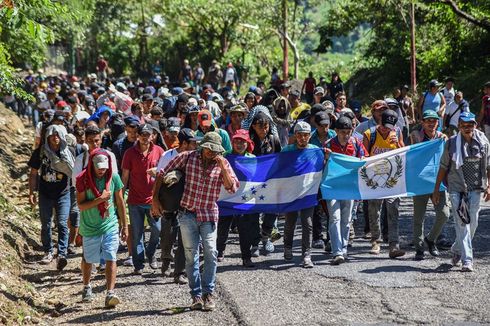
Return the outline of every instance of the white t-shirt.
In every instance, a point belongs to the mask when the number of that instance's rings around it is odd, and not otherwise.
[[[76,178],[83,170],[87,165],[88,163],[89,156],[90,156],[88,152],[83,152],[76,157],[73,170],[72,177],[73,185],[77,184],[76,183]],[[116,160],[115,156],[112,152],[108,151],[107,151],[111,159],[112,172],[114,173],[118,173],[118,169]]]
[[[227,68],[225,75],[225,83],[229,81],[234,81],[235,70],[234,69],[230,67],[231,68]]]
[[[454,102],[454,97],[456,92],[454,88],[448,89],[445,86],[442,91],[442,93],[445,99],[446,103],[446,105],[450,105],[449,104]]]
[[[168,164],[171,160],[179,154],[177,150],[174,148],[175,149],[168,150],[163,153],[158,162],[156,172],[158,173],[162,171]]]
[[[453,101],[453,102],[448,105],[445,114],[448,116],[452,116],[450,120],[449,124],[455,127],[457,127],[458,126],[459,118],[461,112],[462,111],[457,109],[460,107],[458,106],[460,105]],[[463,107],[463,111],[468,111],[464,109]],[[458,110],[459,112],[455,112]],[[454,116],[453,114],[454,112]]]

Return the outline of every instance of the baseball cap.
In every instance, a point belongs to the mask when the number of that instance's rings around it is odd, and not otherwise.
[[[319,86],[315,88],[314,91],[314,95],[321,93],[323,95],[325,92],[323,88]]]
[[[330,125],[330,119],[327,113],[323,111],[319,111],[321,112],[317,112],[314,116],[314,120],[317,125]]]
[[[206,110],[201,110],[198,114],[198,119],[199,125],[208,127],[211,126],[212,122],[212,115],[210,111]]]
[[[179,130],[178,139],[181,144],[184,141],[197,141],[201,140],[201,137],[197,137],[192,129],[188,128],[183,128]]]
[[[430,81],[429,84],[429,88],[434,87],[435,87],[439,86],[439,82],[435,79],[434,79]]]
[[[472,122],[476,124],[476,118],[475,114],[474,114],[470,112],[461,112],[459,119],[460,121],[467,122]]]
[[[165,87],[162,87],[158,89],[158,91],[157,95],[160,96],[167,97],[171,97],[172,95],[169,90],[169,89]]]
[[[146,94],[143,94],[141,99],[143,102],[148,101],[153,101],[153,97],[152,94],[144,93]]]
[[[439,117],[437,113],[433,110],[427,110],[423,112],[423,116],[422,118],[423,120],[428,119],[439,119]]]
[[[142,135],[143,134],[147,133],[149,134],[153,134],[153,127],[148,124],[142,124],[138,126],[138,134]]]
[[[172,117],[168,119],[167,124],[167,130],[171,132],[180,132],[180,119],[175,117]]]
[[[490,87],[490,81],[487,82],[483,85],[485,88]]]
[[[286,83],[282,83],[280,86],[280,89],[284,89],[292,87],[291,86],[289,83],[285,82]]]
[[[398,120],[398,116],[396,112],[390,109],[383,111],[381,119],[383,126],[391,129],[395,129],[394,128]]]
[[[340,116],[335,123],[335,129],[351,129],[353,128],[352,124],[352,120],[346,116]]]
[[[124,122],[126,126],[136,127],[139,126],[140,122],[139,118],[135,117],[137,116],[131,115],[133,116],[126,116],[128,117],[124,118]]]
[[[301,95],[300,91],[296,90],[294,90],[290,92],[290,95],[295,97],[300,98],[301,96]]]
[[[372,103],[371,108],[374,110],[384,109],[388,109],[388,107],[387,103],[383,100],[377,100]]]
[[[307,122],[303,121],[298,121],[294,128],[294,133],[311,133],[311,127]]]
[[[108,156],[101,154],[97,154],[99,155],[95,155],[92,160],[93,163],[95,168],[100,169],[108,169],[109,167],[109,160]]]
[[[315,104],[311,107],[310,112],[313,115],[315,115],[320,112],[325,112],[326,110],[326,109],[323,105],[319,104]]]

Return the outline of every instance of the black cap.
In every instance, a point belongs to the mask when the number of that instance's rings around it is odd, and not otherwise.
[[[143,93],[141,100],[142,98],[143,103],[145,101],[151,101],[149,100],[153,101],[153,96],[150,94],[146,93],[144,95]]]
[[[429,88],[433,87],[437,87],[439,86],[439,82],[436,80],[434,79],[430,81],[429,84]]]
[[[300,98],[301,96],[301,94],[299,90],[294,90],[290,92],[291,97],[292,96],[296,96],[294,97]]]
[[[142,124],[138,126],[138,134],[142,134],[147,133],[153,134],[153,130],[154,130],[152,126],[148,124]]]
[[[285,82],[286,83],[282,83],[280,86],[280,89],[284,89],[292,87],[291,86],[289,83]]]
[[[315,104],[311,107],[310,111],[311,115],[314,115],[319,112],[323,112],[327,110],[326,109],[323,105],[319,104]]]
[[[396,112],[390,109],[386,109],[388,110],[383,111],[381,119],[382,121],[382,125],[388,128],[393,129],[394,129],[395,126],[398,120],[398,116]]]
[[[317,112],[314,116],[315,123],[318,125],[330,125],[330,119],[327,113],[323,111],[319,111],[321,112]]]
[[[125,119],[124,117],[124,122],[127,126],[131,126],[134,127],[139,126],[140,122],[139,118],[133,115],[129,116],[128,115]]]
[[[202,138],[196,136],[194,131],[192,129],[188,128],[183,128],[179,131],[178,135],[178,139],[181,144],[184,141],[198,141]]]
[[[353,128],[351,119],[345,116],[342,116],[338,118],[335,123],[335,129],[351,129]]]

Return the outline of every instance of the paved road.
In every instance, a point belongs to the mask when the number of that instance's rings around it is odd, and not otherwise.
[[[54,318],[53,322],[67,324],[84,324],[99,323],[125,325],[318,325],[372,324],[482,324],[490,322],[490,279],[490,216],[489,204],[484,207],[474,243],[476,248],[476,273],[462,273],[448,264],[450,255],[445,251],[442,258],[430,258],[420,262],[413,261],[414,251],[410,246],[411,238],[411,200],[403,200],[401,209],[400,230],[402,246],[409,252],[401,259],[389,260],[385,244],[379,256],[368,255],[369,241],[357,238],[350,252],[350,261],[340,266],[331,266],[325,253],[318,249],[312,253],[316,268],[306,270],[300,267],[300,225],[297,230],[295,257],[291,263],[285,263],[282,257],[282,241],[277,241],[275,253],[268,257],[259,257],[257,269],[245,270],[241,267],[237,235],[232,235],[226,253],[226,259],[218,266],[218,310],[211,313],[188,311],[189,302],[188,287],[173,284],[171,278],[163,279],[159,274],[149,270],[142,276],[133,276],[130,269],[123,267],[119,269],[117,291],[124,303],[113,310],[103,310],[103,281],[100,275],[94,283],[98,296],[96,301],[87,305],[80,302],[81,283],[78,268],[79,258],[70,260],[69,270],[61,276],[51,271],[39,273],[35,264],[28,277],[45,290],[46,297],[56,304],[56,300],[61,300],[57,307],[62,316]],[[429,216],[435,216],[430,209]]]

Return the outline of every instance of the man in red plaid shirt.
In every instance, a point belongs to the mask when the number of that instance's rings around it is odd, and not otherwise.
[[[185,173],[185,183],[183,196],[180,203],[182,210],[178,216],[186,258],[186,271],[193,301],[190,309],[195,310],[201,309],[208,310],[215,310],[213,295],[215,284],[217,261],[216,239],[217,235],[218,207],[216,203],[223,185],[226,191],[232,193],[236,192],[239,186],[239,182],[228,162],[221,154],[225,152],[220,135],[215,132],[208,132],[204,136],[197,151],[189,151],[181,153],[173,159],[159,176],[160,179],[167,172],[178,169]],[[202,279],[199,270],[199,243],[201,237],[204,250],[204,267]],[[160,211],[152,213],[158,215]]]

